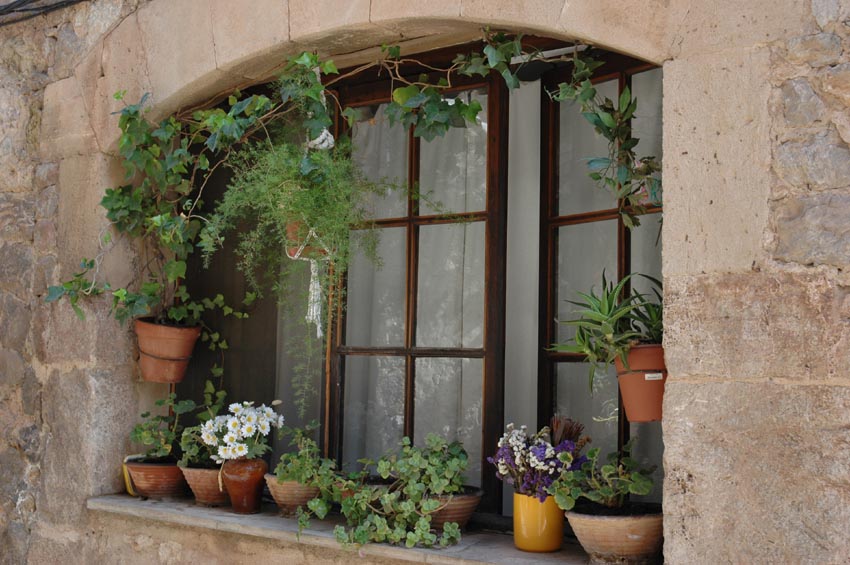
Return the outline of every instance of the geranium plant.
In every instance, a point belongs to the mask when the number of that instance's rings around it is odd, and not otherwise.
[[[182,454],[179,465],[185,467],[211,468],[217,465],[214,457],[217,453],[213,446],[206,444],[202,439],[202,432],[204,424],[217,416],[223,408],[226,397],[226,390],[217,390],[211,381],[207,381],[204,390],[204,404],[196,415],[198,424],[184,429],[181,436],[180,443]]]
[[[526,426],[516,427],[512,423],[507,425],[506,432],[498,442],[498,449],[495,455],[486,460],[496,466],[497,478],[511,485],[517,493],[535,497],[543,502],[549,494],[547,490],[564,467],[564,461],[560,456],[565,453],[575,456],[583,444],[582,440],[576,443],[566,438],[555,446],[550,442],[549,428],[545,427],[533,435],[529,435]],[[583,462],[583,458],[577,457],[568,466],[578,468]]]
[[[143,421],[135,425],[131,432],[130,439],[134,442],[146,446],[145,459],[152,460],[169,459],[178,460],[180,455],[180,439],[183,428],[180,422],[180,417],[196,409],[196,404],[192,399],[177,400],[176,393],[171,393],[166,398],[157,400],[154,404],[161,409],[167,409],[166,413],[153,414],[147,411],[141,415]]]
[[[276,413],[273,408],[265,405],[254,407],[252,402],[233,403],[228,406],[229,414],[217,416],[205,422],[201,427],[201,439],[204,444],[213,448],[216,452],[210,456],[215,463],[220,464],[227,460],[258,458],[271,449],[268,443],[271,430],[283,426],[285,417]]]

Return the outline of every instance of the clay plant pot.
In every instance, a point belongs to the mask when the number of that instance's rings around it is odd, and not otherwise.
[[[135,324],[135,330],[138,340],[140,354],[139,365],[142,378],[147,381],[162,383],[177,383],[183,381],[194,346],[201,332],[201,327],[180,327],[155,324],[149,319],[136,319]]]
[[[480,489],[468,489],[467,492],[452,495],[440,496],[439,499],[442,507],[431,515],[431,527],[438,532],[442,532],[444,523],[455,522],[459,525],[461,531],[465,529],[468,522],[481,500],[483,493]]]
[[[261,498],[264,483],[263,479],[268,469],[268,464],[262,459],[237,459],[225,461],[222,468],[222,480],[230,498],[233,511],[239,514],[251,514],[258,513],[261,508]]]
[[[221,489],[219,481],[219,468],[212,469],[181,467],[181,470],[193,493],[197,504],[212,507],[225,505],[229,502],[227,491],[222,480]]]
[[[514,492],[514,515],[513,519],[514,529],[514,543],[519,550],[530,552],[553,552],[559,550],[563,544],[564,526],[564,512],[555,504],[554,497],[548,496],[543,503],[538,498]]]
[[[662,420],[662,411],[663,397],[667,374],[663,347],[659,344],[647,344],[630,347],[627,357],[629,369],[625,368],[618,358],[615,362],[619,384],[627,419],[631,422],[646,422]]]
[[[327,255],[326,251],[320,247],[309,245],[304,245],[303,249],[301,245],[287,247],[286,251],[289,258],[293,259],[302,258],[322,258]],[[309,235],[309,231],[303,222],[299,221],[295,221],[286,224],[286,236],[289,241],[296,242],[305,242]]]
[[[179,467],[174,463],[153,463],[134,461],[128,461],[124,464],[129,473],[133,488],[139,496],[154,499],[168,499],[185,497],[187,492],[187,484]]]
[[[284,516],[294,515],[299,507],[306,507],[307,503],[318,496],[320,491],[318,487],[304,485],[296,481],[287,481],[279,482],[276,476],[272,474],[266,474],[265,479],[271,494]]]
[[[663,522],[662,513],[631,516],[601,516],[569,512],[565,515],[579,542],[590,557],[590,564],[604,564],[609,563],[639,565],[645,565],[659,563],[660,552],[663,546]]]

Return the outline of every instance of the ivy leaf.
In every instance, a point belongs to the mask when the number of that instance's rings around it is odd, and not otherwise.
[[[321,73],[325,74],[338,74],[339,72],[332,60],[328,60],[320,64]]]
[[[412,97],[420,93],[420,89],[414,85],[408,85],[410,86],[396,88],[392,94],[393,101],[402,107]]]
[[[185,261],[170,261],[165,264],[164,269],[166,275],[169,282],[174,282],[181,278],[185,278],[187,265]]]

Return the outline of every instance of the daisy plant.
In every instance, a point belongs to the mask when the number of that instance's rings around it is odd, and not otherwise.
[[[227,460],[240,459],[257,459],[272,448],[268,445],[271,428],[281,428],[284,423],[284,417],[265,404],[255,407],[253,402],[231,403],[228,408],[229,414],[216,416],[201,425],[201,440],[206,445],[214,448],[215,452],[212,456],[213,461],[220,464]],[[279,404],[279,401],[273,401],[272,406]]]

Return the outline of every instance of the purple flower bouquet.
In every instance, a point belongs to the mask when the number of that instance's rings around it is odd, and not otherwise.
[[[575,456],[568,470],[579,469],[586,460],[585,456],[577,456],[584,442],[580,441],[578,445],[569,439],[565,439],[555,446],[550,443],[549,428],[545,427],[532,436],[528,435],[526,425],[516,429],[512,423],[506,427],[506,432],[498,442],[498,449],[495,455],[486,460],[496,466],[497,477],[513,486],[517,493],[537,497],[542,503],[549,494],[545,491],[560,474],[564,464],[558,457],[559,453],[570,452]]]

